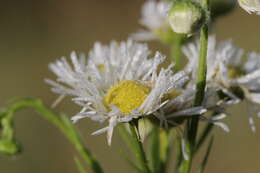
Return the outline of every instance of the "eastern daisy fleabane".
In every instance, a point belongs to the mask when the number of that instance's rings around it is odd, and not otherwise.
[[[83,107],[81,111],[71,119],[75,122],[82,118],[87,117],[99,122],[103,122],[108,121],[108,126],[93,133],[94,135],[107,132],[107,136],[108,144],[111,144],[111,140],[114,127],[119,123],[128,122],[135,118],[157,116],[170,101],[176,97],[170,95],[174,90],[178,90],[185,84],[188,79],[187,75],[183,72],[179,72],[175,74],[171,71],[173,64],[166,69],[159,69],[159,65],[164,61],[165,57],[157,52],[154,57],[148,58],[149,50],[145,44],[140,44],[129,40],[121,43],[112,42],[107,46],[96,43],[94,47],[90,52],[88,61],[82,56],[78,58],[75,53],[71,53],[71,58],[72,66],[67,62],[65,58],[58,60],[54,63],[50,64],[50,68],[57,76],[56,82],[51,80],[45,80],[53,86],[52,90],[57,93],[63,95],[69,95],[73,97],[73,101]],[[201,107],[195,109],[181,110],[178,109],[174,112],[179,112],[176,116],[186,114],[190,115],[193,110],[193,114],[204,113],[206,110]],[[177,96],[184,94],[183,92]],[[159,120],[163,120],[160,116]]]
[[[250,53],[244,58],[245,55],[243,50],[235,46],[231,41],[227,41],[217,44],[214,35],[209,38],[208,48],[207,65],[208,69],[207,76],[207,88],[213,88],[217,91],[221,91],[223,96],[224,94],[224,99],[228,99],[225,104],[235,104],[243,100],[248,101],[252,103],[260,104],[260,54]],[[196,72],[196,62],[199,56],[199,42],[195,43],[191,43],[185,46],[183,49],[184,54],[188,57],[189,61],[188,65],[186,66],[186,70],[191,76],[195,76]],[[250,116],[250,124],[254,132],[255,130],[252,119]]]
[[[255,14],[260,15],[260,0],[238,0],[238,2],[241,7],[242,8],[247,11],[247,12],[251,14],[252,13],[257,13]]]
[[[154,0],[146,0],[141,10],[141,18],[139,22],[142,25],[147,29],[144,29],[140,30],[136,33],[132,34],[132,38],[136,40],[149,40],[158,39],[163,34],[165,34],[171,31],[170,25],[169,25],[167,17],[167,13],[170,7],[171,3],[161,0],[160,1]]]

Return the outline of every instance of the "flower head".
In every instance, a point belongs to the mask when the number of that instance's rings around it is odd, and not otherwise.
[[[209,38],[208,48],[207,65],[208,69],[207,78],[207,84],[208,88],[214,88],[215,91],[221,91],[220,98],[228,101],[224,104],[235,104],[243,100],[244,100],[258,104],[260,104],[260,84],[259,86],[260,78],[260,55],[255,53],[249,53],[245,60],[243,58],[244,54],[243,50],[233,45],[231,41],[227,41],[217,44],[214,36]],[[186,70],[191,76],[195,76],[196,72],[196,62],[199,56],[199,44],[198,42],[195,44],[191,43],[184,47],[183,50],[184,54],[188,57],[189,61],[188,65],[186,66]],[[251,128],[254,129],[254,127]]]
[[[81,111],[71,119],[74,121],[87,117],[100,122],[108,121],[108,126],[93,133],[96,134],[107,132],[108,143],[110,144],[114,127],[119,123],[128,122],[135,118],[148,117],[148,118],[155,117],[164,122],[165,112],[167,115],[171,114],[171,118],[175,116],[196,114],[204,109],[200,107],[195,110],[185,110],[188,106],[180,108],[180,104],[188,93],[182,88],[188,79],[187,75],[183,72],[173,74],[171,69],[172,65],[165,69],[157,67],[164,61],[165,57],[157,52],[154,57],[148,59],[149,51],[145,44],[140,44],[130,40],[120,43],[112,42],[107,46],[96,43],[89,55],[88,64],[83,57],[77,58],[74,52],[71,56],[72,66],[63,58],[50,65],[50,69],[57,75],[57,82],[49,80],[45,80],[53,86],[53,91],[59,94],[73,96],[73,101],[83,107]],[[172,104],[175,104],[175,114],[170,109]]]

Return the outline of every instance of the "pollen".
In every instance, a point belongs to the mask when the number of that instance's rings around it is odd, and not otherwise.
[[[117,106],[121,112],[125,114],[125,115],[129,114],[135,109],[141,106],[144,101],[150,92],[151,89],[147,86],[137,81],[127,80],[128,81],[124,81],[120,82],[116,85],[110,88],[104,98],[105,105],[106,104],[112,104]]]

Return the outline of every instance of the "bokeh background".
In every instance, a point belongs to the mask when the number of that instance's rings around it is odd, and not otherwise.
[[[42,81],[47,77],[55,77],[48,70],[48,64],[61,56],[68,56],[72,50],[88,52],[96,40],[107,43],[111,40],[125,40],[129,34],[140,28],[138,21],[143,0],[35,0],[1,0],[0,11],[0,103],[2,107],[13,98],[30,96],[42,98],[48,106],[58,97],[49,91],[49,86]],[[78,172],[73,160],[75,152],[71,145],[58,130],[31,110],[25,110],[18,113],[15,123],[18,138],[24,147],[24,152],[20,155],[11,157],[0,156],[0,173],[67,173]],[[206,172],[215,173],[227,173],[231,172],[248,173],[256,173],[260,171],[260,130],[255,135],[250,130],[247,117],[248,110],[243,103],[228,110],[233,115],[226,120],[232,130],[228,135],[220,129],[215,128],[215,143]],[[213,31],[219,40],[232,38],[237,45],[249,51],[260,51],[260,16],[250,15],[241,9],[237,7],[231,14],[218,20]],[[93,136],[89,134],[101,126],[85,118],[77,124],[88,146],[94,153],[108,173],[119,172],[129,173],[133,172],[122,157],[122,151],[126,149],[116,133],[113,139],[113,145],[108,147],[104,135],[98,136]],[[55,109],[71,116],[80,109],[67,99]],[[167,54],[167,49],[153,42],[151,46],[154,50],[158,49]],[[260,129],[260,119],[256,120],[257,129]]]

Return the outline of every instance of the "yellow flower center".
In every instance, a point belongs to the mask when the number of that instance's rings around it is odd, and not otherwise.
[[[237,67],[229,67],[228,70],[228,77],[233,79],[236,78],[240,77],[244,74],[243,70]]]
[[[171,90],[163,96],[162,101],[167,101],[165,100],[173,99],[182,94],[183,93],[179,90],[173,89]]]
[[[117,106],[121,112],[125,114],[125,115],[129,114],[135,109],[141,106],[144,101],[150,92],[151,89],[147,86],[137,81],[127,80],[128,81],[123,81],[114,86],[110,88],[104,98],[105,105],[106,104],[112,104]]]
[[[97,67],[100,72],[105,72],[105,68],[104,64],[99,64]]]

